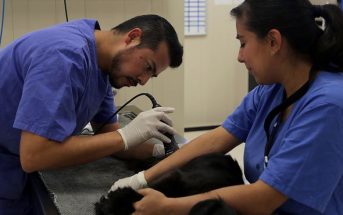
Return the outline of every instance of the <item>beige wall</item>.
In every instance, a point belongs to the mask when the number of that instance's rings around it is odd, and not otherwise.
[[[221,124],[228,114],[232,112],[242,99],[247,92],[248,88],[248,75],[244,65],[238,63],[236,59],[239,47],[239,42],[235,39],[236,35],[235,22],[229,15],[230,10],[235,6],[231,4],[225,5],[216,5],[214,0],[207,0],[207,35],[198,37],[190,36],[185,37],[184,41],[185,47],[185,127],[193,127],[215,125]]]
[[[131,17],[143,14],[152,13],[158,14],[166,18],[175,26],[179,36],[182,42],[183,36],[183,0],[67,0],[69,20],[84,18],[93,18],[98,20],[103,29],[109,29],[123,21]],[[63,0],[6,0],[4,31],[1,48],[16,38],[28,32],[65,21],[64,7]],[[181,68],[166,71],[159,78],[149,81],[146,86],[135,89],[124,89],[120,90],[116,98],[116,104],[121,105],[133,96],[141,92],[148,92],[153,94],[161,105],[175,107],[177,111],[172,116],[175,127],[180,134],[183,134],[184,102],[183,96],[184,88],[184,82],[183,65]],[[134,104],[144,110],[151,107],[147,99],[138,99]]]
[[[185,127],[193,127],[217,125],[221,124],[230,112],[231,113],[240,102],[248,90],[248,74],[243,64],[240,64],[236,61],[239,48],[239,42],[235,39],[236,33],[235,24],[235,20],[229,16],[230,10],[239,4],[225,4],[231,2],[240,2],[239,0],[231,1],[227,1],[207,0],[207,35],[195,37],[193,36],[186,36],[184,40],[185,50]],[[337,3],[337,0],[310,0],[314,4]],[[224,4],[215,4],[220,2]]]
[[[216,5],[217,0],[207,0],[207,35],[195,37],[185,37],[183,42],[185,49],[184,65],[177,69],[170,69],[162,74],[158,79],[149,81],[147,86],[120,90],[116,98],[117,104],[120,105],[139,92],[148,92],[153,94],[157,99],[159,103],[165,106],[172,106],[176,108],[176,112],[172,115],[177,131],[182,134],[184,127],[194,127],[220,124],[236,107],[247,92],[248,86],[248,76],[244,65],[239,64],[236,59],[239,44],[235,37],[236,32],[234,20],[229,16],[229,12],[235,5],[230,4]],[[103,29],[110,29],[120,22],[134,16],[147,13],[154,13],[164,16],[175,26],[181,40],[183,40],[183,0],[67,0],[70,21],[71,20],[85,17],[98,19]],[[63,0],[7,0],[5,23],[1,47],[27,32],[52,25],[57,23],[64,22],[65,18]],[[134,104],[143,109],[147,109],[151,106],[146,99],[140,98]],[[313,3],[319,4],[336,2],[336,0],[312,0]]]
[[[330,4],[328,3],[333,4],[337,4],[337,0],[311,0],[309,1],[313,4],[319,5],[324,4]]]

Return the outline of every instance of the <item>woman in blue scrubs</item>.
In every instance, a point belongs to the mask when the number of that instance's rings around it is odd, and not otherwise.
[[[220,199],[233,208],[241,215],[268,214],[315,215],[343,215],[343,209],[343,90],[343,13],[337,5],[314,6],[307,0],[247,0],[230,12],[236,19],[237,38],[241,44],[238,55],[238,61],[244,64],[259,85],[246,96],[234,112],[228,116],[221,126],[197,138],[178,151],[144,173],[147,183],[141,183],[139,187],[147,186],[149,182],[162,175],[167,171],[183,164],[195,157],[212,152],[226,153],[245,141],[244,172],[249,184],[222,188],[203,194],[179,198],[167,198],[162,194],[149,188],[138,191],[146,197],[134,204],[136,214],[144,215],[161,214],[188,214],[192,207],[200,201],[208,199]],[[122,186],[135,184],[133,178],[121,179],[113,184],[112,189]],[[321,23],[316,22],[318,17]]]
[[[0,51],[0,199],[0,215],[40,215],[39,210],[36,206],[33,189],[30,183],[31,174],[41,170],[61,168],[93,161],[113,154],[129,156],[133,153],[146,156],[153,155],[155,147],[140,144],[153,137],[166,142],[170,141],[165,133],[174,133],[168,113],[173,112],[172,108],[162,107],[142,112],[129,124],[120,130],[116,117],[113,117],[115,106],[111,87],[120,88],[146,84],[149,79],[157,76],[168,67],[177,67],[181,64],[183,51],[174,29],[168,21],[158,15],[143,15],[127,20],[111,30],[101,30],[98,21],[89,19],[76,20],[29,33],[14,41]],[[94,130],[99,131],[93,136],[79,136],[82,129],[90,121]]]

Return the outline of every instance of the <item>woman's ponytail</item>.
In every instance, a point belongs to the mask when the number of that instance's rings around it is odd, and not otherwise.
[[[316,42],[316,46],[313,53],[313,61],[319,69],[325,69],[330,70],[343,71],[343,13],[341,9],[335,5],[327,4],[328,5],[313,6],[313,11],[314,17],[322,17],[324,21],[322,32],[318,38]]]

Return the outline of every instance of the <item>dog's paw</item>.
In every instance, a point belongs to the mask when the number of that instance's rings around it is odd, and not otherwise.
[[[140,200],[143,196],[139,194],[134,190],[132,188],[126,187],[124,188],[120,188],[114,191],[109,192],[107,196],[108,197],[103,196],[99,199],[101,200],[95,204],[95,209],[96,215],[129,215],[133,213],[134,212],[133,203]]]

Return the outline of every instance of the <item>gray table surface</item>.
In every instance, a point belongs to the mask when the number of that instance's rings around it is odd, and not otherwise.
[[[134,171],[128,169],[124,161],[123,161],[108,157],[94,162],[79,166],[60,170],[48,171],[42,172],[41,175],[46,186],[55,199],[55,203],[60,213],[64,215],[89,215],[94,214],[94,203],[98,201],[101,196],[106,194],[113,182],[121,178],[134,174]]]
[[[94,215],[94,203],[98,201],[102,195],[105,195],[113,183],[118,179],[132,175],[140,169],[135,168],[134,170],[128,167],[136,166],[141,162],[145,162],[146,165],[148,161],[127,161],[116,159],[111,157],[107,157],[94,162],[74,167],[66,168],[59,170],[54,170],[41,172],[41,176],[48,191],[53,198],[59,213],[63,215]],[[184,138],[177,134],[175,138],[177,142],[181,144],[186,142]],[[119,121],[123,125],[127,124],[130,120],[125,117],[123,118],[119,117]],[[131,111],[137,112],[138,108],[128,109]]]

